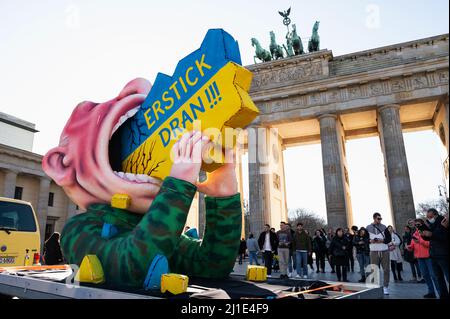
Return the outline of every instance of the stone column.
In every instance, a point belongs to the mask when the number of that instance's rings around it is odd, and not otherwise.
[[[394,226],[399,232],[402,228],[406,223],[409,218],[415,218],[415,210],[413,197],[405,149],[399,111],[399,105],[392,104],[384,106],[378,109],[378,128],[380,136],[380,140],[385,162],[385,170],[387,181]]]
[[[41,252],[43,248],[47,216],[48,201],[50,185],[51,180],[45,177],[40,177],[40,184],[38,200],[37,209],[36,213],[37,213],[40,230],[41,242]]]
[[[259,126],[255,126],[248,129],[248,161],[249,183],[249,208],[250,214],[249,219],[250,221],[248,229],[257,236],[263,229],[265,223],[267,223],[266,213],[268,209],[266,199],[266,190],[268,187],[268,175],[262,173],[264,164],[260,162],[258,154],[266,152],[265,137],[264,133],[259,134],[259,130],[265,129]]]
[[[341,123],[337,116],[333,114],[326,114],[319,117],[324,180],[327,212],[327,225],[334,228],[341,227],[351,226],[352,222],[352,214],[349,187],[348,173],[346,165],[344,131]]]
[[[16,183],[17,175],[17,171],[7,170],[5,171],[4,188],[4,192],[3,196],[9,198],[14,198]]]
[[[448,95],[439,101],[438,108],[435,117],[433,118],[434,122],[434,129],[444,146],[445,146],[448,154],[449,150],[449,99]]]
[[[201,238],[203,238],[205,229],[206,221],[206,213],[205,196],[204,194],[199,192],[198,205],[198,223],[199,227],[198,231],[200,239]],[[199,179],[200,183],[205,181],[207,177],[206,172],[201,170],[199,175]]]
[[[276,130],[261,127],[248,129],[249,192],[250,225],[248,229],[256,235],[262,231],[264,224],[269,223],[272,227],[279,228],[279,222],[287,219],[287,206],[286,204],[283,159],[283,149],[282,140]]]

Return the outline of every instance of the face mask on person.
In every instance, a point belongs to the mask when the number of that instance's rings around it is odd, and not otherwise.
[[[432,224],[435,222],[435,217],[431,218],[427,218],[428,222]]]

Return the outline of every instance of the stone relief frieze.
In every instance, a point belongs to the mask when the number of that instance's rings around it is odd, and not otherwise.
[[[281,83],[285,83],[297,81],[302,81],[315,79],[319,76],[323,75],[322,62],[318,61],[316,62],[307,63],[291,66],[285,67],[277,70],[254,72],[254,75],[251,88],[252,91],[263,88],[269,86],[273,84]]]
[[[373,81],[371,82],[330,89],[322,92],[315,92],[279,99],[272,101],[266,101],[259,105],[261,111],[265,114],[314,106],[348,101],[356,99],[367,98],[394,93],[403,96],[410,96],[405,94],[412,93],[412,91],[444,84],[448,83],[449,74],[448,70],[438,70],[433,72],[423,73],[419,73],[402,77]]]

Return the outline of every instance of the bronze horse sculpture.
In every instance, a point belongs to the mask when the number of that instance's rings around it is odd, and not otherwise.
[[[272,57],[271,53],[268,51],[262,48],[259,42],[256,38],[252,38],[251,40],[252,44],[256,49],[255,51],[254,62],[256,65],[256,58],[257,58],[263,62],[266,62],[271,61]]]

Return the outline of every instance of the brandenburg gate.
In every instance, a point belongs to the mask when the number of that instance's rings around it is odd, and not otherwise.
[[[408,218],[415,218],[415,209],[403,137],[403,132],[434,129],[449,152],[449,99],[448,95],[449,63],[449,34],[432,37],[334,57],[332,52],[326,49],[315,52],[248,66],[254,76],[250,95],[260,110],[260,115],[252,124],[247,137],[247,148],[249,159],[249,214],[251,231],[257,233],[262,230],[265,223],[277,226],[281,220],[287,220],[287,212],[283,150],[288,147],[314,143],[321,143],[328,226],[334,227],[352,225],[352,210],[345,145],[347,140],[379,135],[380,149],[384,156],[386,177],[394,226],[399,227],[405,224]],[[270,160],[262,161],[258,158],[266,151]]]

